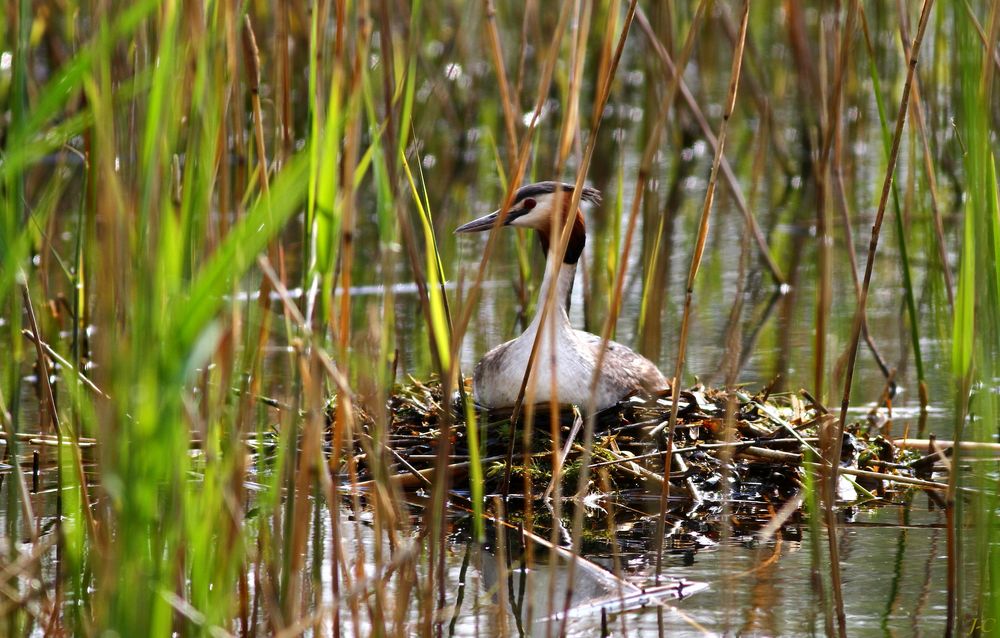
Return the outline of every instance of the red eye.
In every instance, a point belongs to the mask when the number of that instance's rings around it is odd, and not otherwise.
[[[535,207],[537,203],[535,199],[532,198],[528,198],[523,201],[523,207],[527,210],[531,210]]]

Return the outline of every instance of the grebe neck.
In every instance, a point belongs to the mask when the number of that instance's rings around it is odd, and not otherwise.
[[[556,286],[553,318],[560,324],[569,325],[569,318],[567,312],[577,269],[577,263],[556,263],[556,260],[550,259],[546,265],[545,274],[537,299],[535,315],[527,331],[537,329],[554,277]],[[554,274],[554,270],[558,267],[558,274]]]

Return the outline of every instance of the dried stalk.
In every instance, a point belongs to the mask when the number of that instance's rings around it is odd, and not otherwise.
[[[667,51],[659,41],[643,11],[638,9],[636,21],[647,36],[655,52],[664,64],[671,76],[678,79],[680,92],[691,113],[713,151],[717,150],[719,143],[700,107],[682,77],[683,68],[675,64]],[[738,181],[728,161],[723,157],[721,167],[723,176],[732,196],[756,242],[763,258],[777,286],[785,284],[785,278],[771,256],[766,240],[756,220],[751,213]]]
[[[685,300],[679,336],[678,350],[674,373],[671,383],[672,394],[670,415],[666,431],[665,459],[672,458],[673,441],[679,405],[680,389],[683,371],[686,345],[689,328],[695,280],[699,269],[707,240],[713,201],[724,150],[729,121],[734,110],[738,87],[749,14],[750,4],[749,0],[745,0],[742,15],[738,40],[733,55],[728,95],[722,122],[720,128],[711,171],[701,215],[695,249],[692,255],[685,291]],[[658,540],[655,581],[658,585],[662,567],[662,543]],[[666,499],[669,499],[669,480],[664,485]],[[660,517],[665,516],[665,511],[660,511]]]
[[[909,101],[909,95],[916,68],[918,54],[926,28],[933,0],[924,0],[917,31],[910,49],[907,74],[897,115],[895,130],[875,220],[872,230],[861,293],[853,322],[851,336],[847,352],[847,366],[840,414],[835,433],[831,454],[827,489],[832,492],[836,486],[841,454],[840,442],[845,429],[862,323],[870,287],[881,228],[891,188]],[[831,577],[836,584],[840,580],[839,550],[836,529],[837,523],[835,513],[831,504],[826,511],[829,550],[831,562]],[[846,621],[842,598],[835,588],[835,604],[840,635],[846,637]],[[827,504],[832,503],[832,494],[828,493]]]

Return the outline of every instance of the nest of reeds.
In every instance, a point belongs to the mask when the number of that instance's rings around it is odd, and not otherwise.
[[[663,493],[663,478],[669,466],[670,497],[715,502],[728,493],[729,501],[779,507],[802,491],[805,470],[813,468],[821,472],[837,454],[832,453],[836,419],[807,394],[752,394],[742,389],[727,391],[697,386],[680,392],[673,442],[666,437],[672,403],[670,392],[652,396],[633,396],[595,415],[591,454],[584,449],[584,419],[574,406],[561,406],[555,418],[546,405],[522,411],[515,426],[510,410],[476,410],[485,492],[531,496],[577,495],[583,463],[589,463],[588,495],[639,491]],[[468,425],[458,395],[446,404],[439,383],[413,381],[398,388],[388,402],[389,422],[382,451],[393,481],[406,488],[427,488],[435,481],[435,473],[444,469],[454,490],[466,492],[471,460]],[[890,439],[867,432],[867,423],[850,424],[840,443],[841,501],[884,498],[907,484],[920,485],[921,455],[895,447]],[[369,445],[357,440],[357,481],[374,479],[370,457],[373,422],[365,417],[362,435]],[[447,444],[447,463],[440,462],[441,445]],[[552,428],[558,428],[558,445]]]

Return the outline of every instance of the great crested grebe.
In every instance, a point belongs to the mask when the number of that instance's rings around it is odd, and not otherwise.
[[[555,324],[554,353],[549,344],[549,329],[544,330],[534,366],[536,402],[548,402],[551,397],[553,364],[552,355],[555,359],[555,385],[559,402],[588,407],[590,398],[589,390],[601,342],[600,336],[572,328],[567,312],[578,263],[586,242],[585,221],[578,208],[575,212],[569,243],[556,279],[556,307],[551,317]],[[490,408],[510,407],[515,403],[526,368],[556,264],[547,263],[534,318],[523,334],[490,350],[474,367],[473,394],[477,403]],[[612,406],[624,397],[636,391],[654,392],[668,388],[666,380],[653,363],[622,344],[609,340],[596,390],[596,410]],[[568,219],[574,185],[547,181],[520,187],[502,225],[534,229],[547,256],[551,237],[558,241],[561,224],[554,224],[557,206],[562,209],[560,219]],[[479,232],[491,229],[500,214],[499,210],[456,228],[455,233]],[[600,192],[585,186],[580,201],[600,203]],[[550,262],[558,257],[548,256]]]

